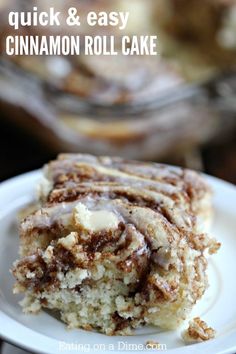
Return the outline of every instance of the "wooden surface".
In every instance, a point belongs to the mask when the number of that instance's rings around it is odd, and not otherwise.
[[[40,141],[35,140],[31,137],[30,133],[26,133],[22,130],[13,126],[7,120],[7,118],[1,117],[1,111],[0,113],[0,166],[1,164],[0,173],[0,181],[4,180],[25,172],[40,168],[43,164],[52,159],[56,156],[56,153],[50,151],[46,148],[43,145]]]

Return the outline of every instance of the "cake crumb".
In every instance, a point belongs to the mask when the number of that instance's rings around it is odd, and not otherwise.
[[[146,342],[146,349],[159,349],[160,343],[152,340],[150,340]]]
[[[186,344],[188,344],[205,341],[215,338],[216,333],[214,329],[210,327],[208,327],[207,323],[202,320],[198,317],[195,318],[189,322],[189,326],[187,330],[185,330],[182,334],[182,338]]]

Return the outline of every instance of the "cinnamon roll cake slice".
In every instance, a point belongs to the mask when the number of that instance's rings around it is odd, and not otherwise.
[[[99,331],[109,335],[126,335],[131,333],[134,328],[145,325],[155,325],[167,330],[177,328],[189,315],[194,305],[202,296],[207,286],[207,254],[215,253],[220,245],[206,233],[211,214],[211,190],[200,175],[192,171],[165,165],[127,161],[117,158],[67,154],[61,155],[44,168],[44,175],[38,189],[38,209],[22,220],[20,227],[20,259],[14,263],[12,271],[16,279],[14,293],[24,293],[25,297],[21,304],[26,313],[36,313],[45,308],[59,311],[62,320],[71,328],[80,328]]]

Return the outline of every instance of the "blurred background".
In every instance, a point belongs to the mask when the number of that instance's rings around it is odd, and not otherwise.
[[[54,159],[59,152],[81,152],[108,155],[118,155],[131,159],[149,160],[179,165],[197,169],[236,184],[236,0],[111,0],[50,1],[50,5],[66,15],[68,7],[75,6],[84,17],[90,11],[130,11],[129,25],[122,35],[158,35],[158,57],[133,56],[129,57],[86,57],[82,54],[78,57],[43,57],[23,56],[7,57],[4,53],[5,36],[16,33],[7,25],[7,16],[10,10],[29,11],[35,6],[44,11],[49,7],[48,1],[0,0],[0,34],[1,38],[0,77],[0,181],[21,173],[39,168],[50,159]],[[121,32],[113,28],[101,29],[83,25],[79,28],[21,28],[17,34],[28,35],[79,34],[82,39],[85,34],[95,35],[102,34],[120,36]]]

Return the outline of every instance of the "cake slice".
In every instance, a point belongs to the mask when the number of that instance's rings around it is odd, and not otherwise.
[[[143,325],[154,325],[166,329],[175,329],[188,317],[193,306],[202,296],[207,286],[207,253],[215,253],[220,245],[205,233],[211,217],[211,190],[200,175],[192,171],[165,165],[127,161],[117,158],[67,154],[61,155],[44,168],[44,176],[39,187],[38,200],[39,208],[22,220],[20,228],[20,259],[14,263],[12,272],[16,279],[14,292],[26,294],[21,304],[25,312],[36,313],[45,308],[59,311],[62,320],[71,328],[82,328],[88,330],[96,330],[109,335],[126,335],[131,333],[133,329]]]

